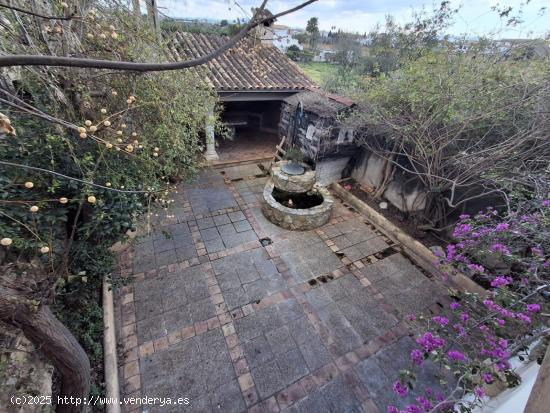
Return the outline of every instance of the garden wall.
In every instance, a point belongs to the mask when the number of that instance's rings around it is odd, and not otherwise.
[[[409,212],[422,210],[425,208],[426,198],[421,186],[414,177],[408,176],[401,171],[396,171],[383,195],[384,198],[398,209]],[[361,148],[358,159],[352,173],[352,177],[363,186],[373,188],[377,188],[381,185],[384,178],[384,170],[386,165],[384,159],[373,153]]]

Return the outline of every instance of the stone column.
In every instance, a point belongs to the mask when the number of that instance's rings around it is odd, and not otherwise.
[[[206,149],[205,158],[209,161],[214,161],[220,159],[216,151],[215,144],[214,119],[213,110],[210,110],[206,117],[205,125],[206,137]]]

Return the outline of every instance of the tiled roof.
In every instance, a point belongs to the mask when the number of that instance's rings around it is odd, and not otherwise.
[[[298,66],[275,47],[263,44],[258,39],[245,38],[233,48],[207,63],[209,83],[218,91],[275,91],[316,89],[317,85],[304,74]],[[229,40],[227,37],[177,31],[170,34],[171,38],[168,39],[168,53],[170,58],[177,61],[201,57],[213,51]]]

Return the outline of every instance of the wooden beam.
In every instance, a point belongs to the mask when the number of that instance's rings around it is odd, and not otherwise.
[[[534,385],[532,389],[526,406],[523,413],[541,413],[550,411],[550,345],[547,349],[544,359],[542,363]]]

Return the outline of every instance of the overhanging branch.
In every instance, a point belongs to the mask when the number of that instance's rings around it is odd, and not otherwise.
[[[118,70],[141,72],[166,71],[183,69],[198,66],[204,64],[226,52],[241,40],[255,27],[266,22],[273,20],[301,9],[318,0],[309,0],[302,3],[295,7],[291,8],[272,16],[260,19],[258,17],[265,7],[268,0],[264,0],[248,24],[239,33],[234,36],[226,43],[217,49],[199,58],[189,60],[180,62],[160,63],[142,63],[123,61],[115,61],[81,58],[38,55],[22,55],[0,56],[0,67],[23,66],[47,66],[88,68]]]

